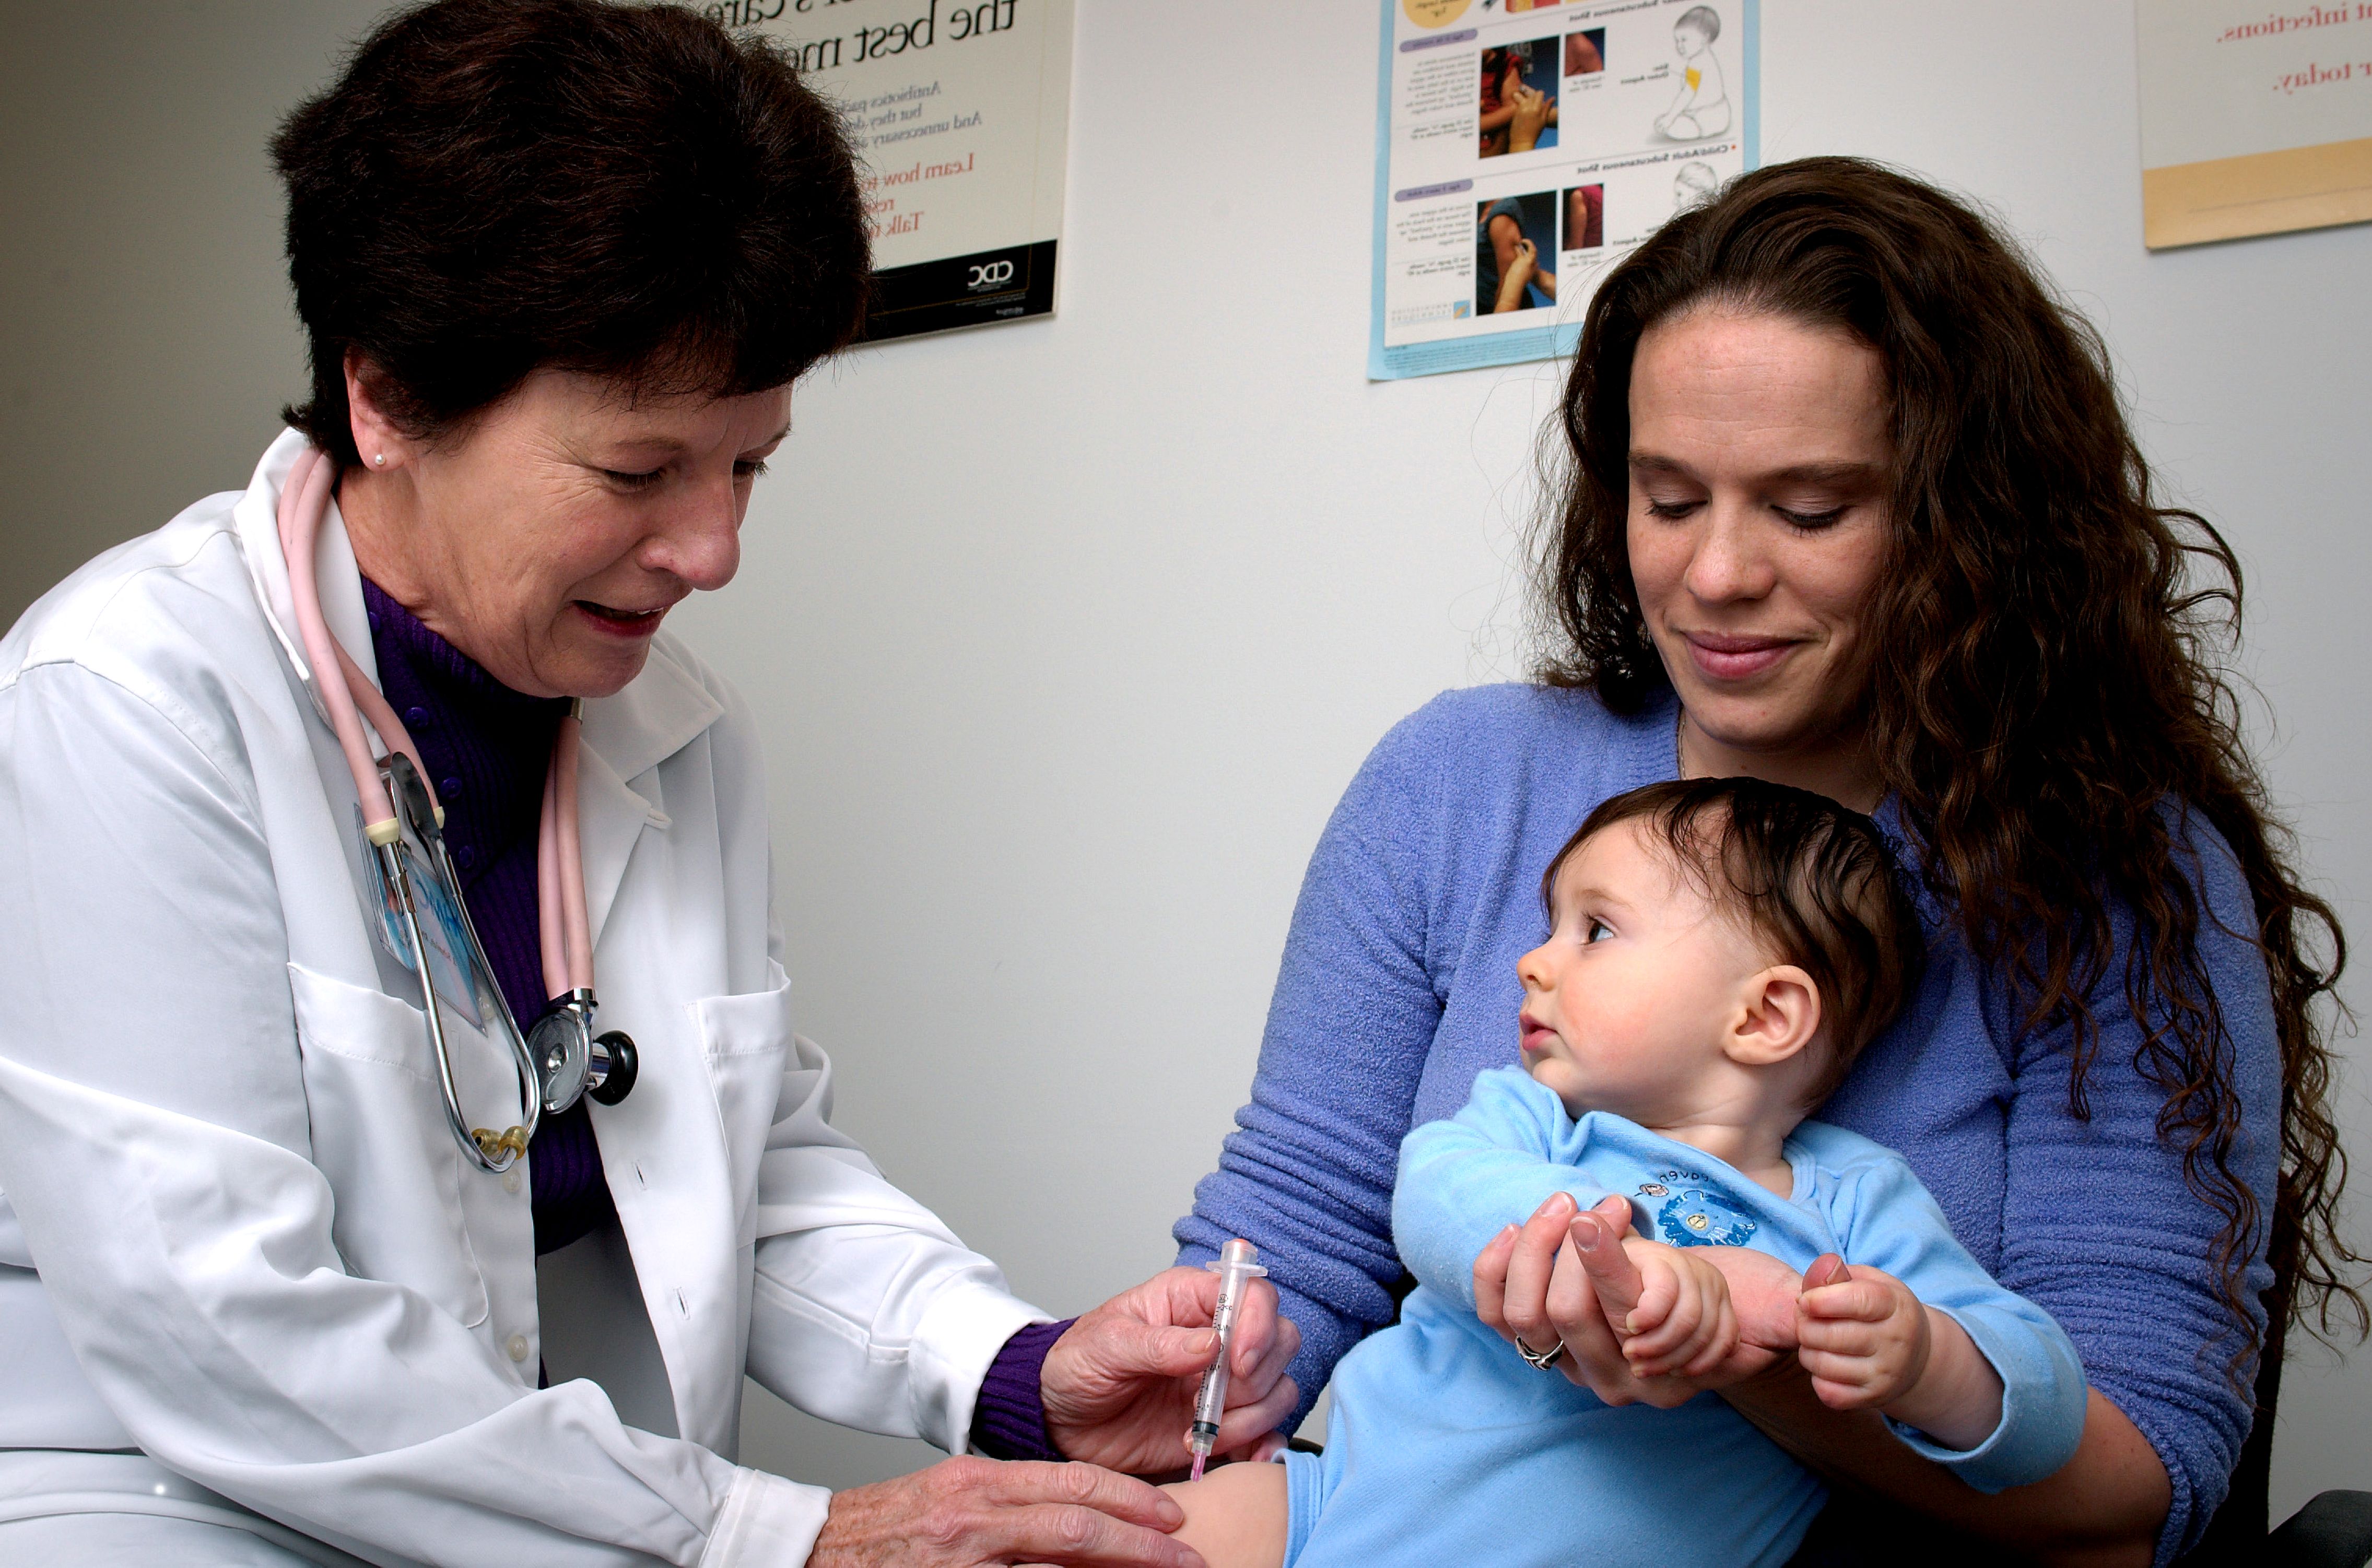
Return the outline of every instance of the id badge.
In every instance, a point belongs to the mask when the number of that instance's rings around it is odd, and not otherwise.
[[[428,972],[435,993],[479,1030],[485,1028],[475,985],[471,983],[470,941],[458,906],[424,854],[407,833],[397,844],[418,911],[421,937],[427,949]],[[360,807],[356,807],[354,818],[375,905],[380,915],[376,931],[382,947],[409,971],[416,970],[406,923],[393,889],[382,872],[376,849],[366,837]]]

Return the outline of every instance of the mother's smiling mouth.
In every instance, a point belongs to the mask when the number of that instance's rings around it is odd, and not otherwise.
[[[1695,668],[1706,678],[1716,680],[1738,680],[1763,673],[1780,663],[1797,644],[1791,639],[1763,635],[1704,633],[1682,633]]]

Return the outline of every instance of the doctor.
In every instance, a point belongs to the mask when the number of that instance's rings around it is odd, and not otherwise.
[[[0,1560],[11,1562],[945,1564],[1027,1562],[1193,1566],[1166,1497],[1119,1472],[1173,1469],[1211,1337],[1212,1277],[1177,1269],[1070,1323],[1051,1323],[830,1126],[831,1064],[795,1034],[775,923],[757,735],[735,692],[660,627],[672,605],[732,578],[750,491],[788,429],[792,381],[860,325],[868,270],[859,188],[834,116],[776,55],[687,11],[572,0],[448,0],[390,19],[274,142],[314,387],[243,493],[216,495],[80,570],[0,645]],[[744,1373],[816,1415],[965,1455],[901,1480],[832,1494],[733,1462]],[[1297,1398],[1283,1370],[1298,1342],[1264,1291],[1247,1313],[1222,1448],[1261,1444]],[[581,1056],[557,1074],[541,1054],[556,1027]],[[522,1067],[505,1013],[537,1043]]]

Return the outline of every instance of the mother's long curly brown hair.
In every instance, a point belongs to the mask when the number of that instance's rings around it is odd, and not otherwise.
[[[1641,333],[1683,309],[1716,302],[1845,330],[1878,351],[1889,369],[1895,455],[1889,561],[1868,614],[1867,726],[1875,765],[1920,850],[1930,886],[1956,904],[1971,947],[2015,986],[2029,1027],[2072,1029],[2071,1103],[2081,1117],[2099,1038],[2087,1000],[2113,960],[2112,900],[2139,922],[2121,979],[2136,1018],[2157,1021],[2132,1064],[2166,1094],[2158,1132],[2181,1151],[2188,1183],[2222,1221],[2214,1260],[2243,1338],[2234,1372],[2261,1348],[2246,1303],[2246,1274],[2268,1216],[2230,1164],[2240,1125],[2230,1037],[2194,944],[2203,912],[2180,837],[2180,810],[2197,811],[2228,843],[2250,889],[2271,983],[2283,1073],[2279,1189],[2268,1238],[2276,1274],[2296,1295],[2268,1303],[2273,1351],[2292,1310],[2366,1325],[2353,1253],[2334,1224],[2345,1167],[2328,1102],[2335,983],[2345,948],[2333,909],[2301,883],[2292,834],[2272,813],[2221,656],[2238,631],[2238,563],[2219,532],[2195,512],[2157,505],[2099,337],[1982,215],[1928,185],[1865,160],[1821,157],[1751,172],[1668,224],[1608,276],[1589,308],[1561,411],[1573,461],[1539,553],[1549,683],[1591,687],[1617,712],[1635,711],[1665,680],[1641,614],[1627,556],[1629,381]]]

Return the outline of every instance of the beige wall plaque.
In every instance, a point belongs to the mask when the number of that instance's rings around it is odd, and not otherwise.
[[[2345,0],[2344,4],[2267,5],[2264,0],[2137,0],[2145,240],[2153,249],[2372,220],[2372,0]]]

